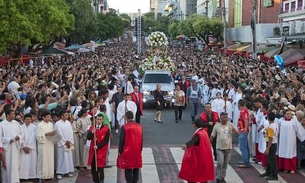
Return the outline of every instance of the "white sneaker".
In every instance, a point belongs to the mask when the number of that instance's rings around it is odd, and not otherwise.
[[[57,179],[59,180],[63,178],[61,175],[57,175]]]
[[[117,130],[116,128],[115,133],[118,134],[118,129]]]
[[[74,176],[70,173],[66,175],[68,176],[66,177],[72,177]]]

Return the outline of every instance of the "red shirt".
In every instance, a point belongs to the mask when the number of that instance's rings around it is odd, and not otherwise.
[[[238,121],[238,130],[239,132],[243,132],[245,127],[245,121],[248,121],[248,123],[250,118],[249,113],[247,109],[243,109],[241,110],[240,111]],[[248,133],[249,131],[249,127],[245,130],[247,130]]]

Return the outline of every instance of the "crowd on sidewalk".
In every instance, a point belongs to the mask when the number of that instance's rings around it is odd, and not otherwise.
[[[95,54],[80,54],[72,56],[50,57],[32,60],[29,65],[9,65],[1,66],[0,73],[0,113],[1,119],[0,128],[3,183],[19,182],[20,179],[49,179],[56,178],[60,179],[64,176],[71,176],[75,169],[87,169],[88,162],[92,166],[91,170],[96,182],[103,180],[103,176],[96,178],[96,173],[103,170],[93,168],[97,165],[101,168],[109,167],[108,152],[113,133],[119,133],[119,129],[126,123],[126,111],[132,111],[132,117],[138,124],[143,113],[141,94],[137,85],[137,80],[142,76],[139,68],[142,59],[147,57],[148,53],[144,51],[141,55],[137,55],[134,43],[122,39],[123,41],[99,48]],[[237,129],[239,136],[239,146],[243,156],[240,168],[250,167],[250,154],[264,167],[268,166],[267,155],[276,153],[277,157],[272,163],[278,162],[278,169],[295,173],[301,166],[301,160],[305,159],[304,145],[305,135],[304,129],[305,125],[304,111],[305,99],[305,73],[303,69],[296,67],[287,67],[284,72],[273,63],[262,63],[235,55],[226,57],[218,49],[202,52],[190,47],[184,48],[169,47],[169,56],[174,60],[178,70],[173,73],[173,78],[178,81],[177,91],[175,95],[175,122],[182,118],[183,107],[189,106],[191,111],[190,122],[200,118],[209,137],[218,137],[212,140],[214,152],[214,158],[224,157],[229,158],[222,150],[231,149],[229,133],[233,132],[216,124],[220,121],[225,121],[224,116],[233,123],[228,129]],[[94,139],[94,131],[101,133],[104,138],[98,139],[98,144],[88,141]],[[265,137],[272,137],[277,147],[266,145]],[[277,175],[273,172],[268,172],[264,175],[276,179]],[[217,180],[224,181],[225,174],[217,173]],[[102,157],[105,161],[92,163],[96,156]],[[105,149],[101,155],[94,153],[95,149]],[[205,106],[205,110],[202,114],[198,109],[199,105]],[[270,111],[275,113],[275,119],[269,116]],[[93,119],[98,125],[91,127]],[[219,166],[229,161],[225,158]],[[130,176],[130,170],[126,173]],[[271,128],[276,130],[267,130]]]

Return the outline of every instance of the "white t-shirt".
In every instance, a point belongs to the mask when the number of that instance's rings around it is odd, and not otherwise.
[[[270,137],[274,138],[272,140],[272,144],[278,143],[278,136],[279,130],[278,125],[274,122],[270,124],[266,130],[264,134],[265,138],[265,141],[268,142],[269,138]]]

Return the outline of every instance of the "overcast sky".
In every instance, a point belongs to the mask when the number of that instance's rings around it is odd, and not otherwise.
[[[122,13],[131,13],[138,12],[138,9],[141,9],[141,12],[144,13],[148,12],[149,10],[150,0],[108,0],[109,9],[110,8],[112,8],[118,10],[119,8],[119,12]]]

